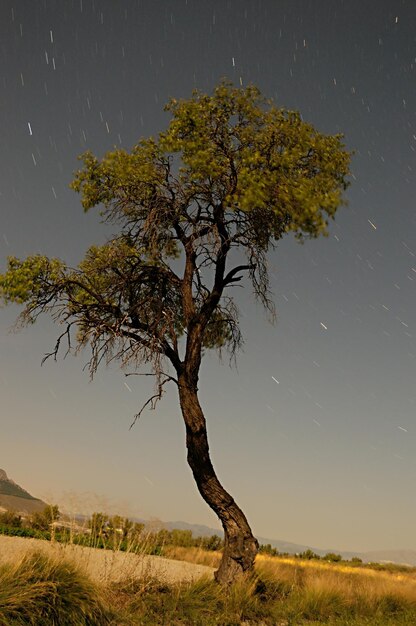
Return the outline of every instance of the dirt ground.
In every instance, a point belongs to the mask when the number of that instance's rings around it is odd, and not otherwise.
[[[0,563],[14,561],[23,557],[27,553],[37,550],[74,562],[79,566],[83,567],[92,578],[100,582],[106,583],[131,577],[138,578],[151,577],[169,583],[181,581],[192,581],[204,576],[213,577],[214,568],[165,558],[161,557],[120,552],[47,542],[42,540],[4,536],[0,535]]]

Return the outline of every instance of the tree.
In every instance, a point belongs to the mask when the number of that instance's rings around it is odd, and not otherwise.
[[[0,525],[8,526],[15,528],[22,528],[22,517],[18,514],[12,510],[7,510],[0,513]]]
[[[214,535],[206,537],[202,537],[199,542],[201,547],[205,550],[212,551],[216,551],[220,550],[223,546],[223,541],[220,536]]]
[[[315,559],[316,560],[320,560],[320,555],[319,555],[315,553],[310,549],[308,549],[298,555],[300,559],[309,560]]]
[[[259,545],[243,512],[219,482],[210,459],[205,418],[198,397],[199,371],[205,349],[227,350],[233,358],[242,342],[238,319],[238,310],[229,290],[248,275],[256,297],[274,319],[266,260],[267,253],[286,234],[292,232],[300,241],[326,233],[328,222],[342,202],[350,160],[339,135],[325,136],[303,121],[298,113],[277,108],[252,86],[240,90],[223,81],[210,96],[195,91],[189,100],[171,100],[165,109],[173,116],[168,127],[157,139],[143,139],[129,152],[118,148],[99,159],[89,152],[83,155],[83,167],[76,174],[71,187],[81,194],[85,212],[100,205],[102,220],[119,225],[118,233],[101,246],[91,246],[77,268],[68,268],[62,260],[36,255],[23,260],[9,258],[7,271],[0,277],[0,292],[4,301],[25,304],[20,320],[23,325],[32,323],[44,312],[65,327],[50,355],[55,357],[66,338],[68,352],[90,346],[89,370],[92,376],[102,362],[118,361],[131,374],[146,364],[156,378],[155,394],[143,405],[153,408],[170,380],[176,385],[186,432],[187,458],[200,494],[221,520],[224,531],[224,553],[215,578],[225,584],[252,568]]]
[[[52,530],[52,526],[55,522],[59,520],[60,516],[60,512],[57,505],[47,505],[42,511],[33,513],[30,519],[30,526],[37,530]]]
[[[132,521],[127,518],[123,517],[119,515],[116,515],[109,518],[107,527],[106,532],[114,547],[119,547],[131,537],[133,530],[134,525]]]
[[[96,540],[100,540],[105,533],[109,522],[109,518],[107,514],[99,512],[94,512],[88,522],[88,526],[91,532],[92,537]]]
[[[173,546],[190,547],[194,546],[194,539],[191,530],[172,529],[170,533],[170,542]]]

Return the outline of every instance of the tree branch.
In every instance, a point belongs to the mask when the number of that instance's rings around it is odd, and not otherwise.
[[[140,417],[146,406],[150,404],[150,410],[154,410],[158,401],[162,398],[163,392],[163,386],[171,380],[175,380],[170,376],[161,381],[158,382],[158,388],[157,392],[148,399],[141,408],[139,412],[134,416],[134,419],[129,428],[130,431]]]
[[[60,346],[62,340],[66,335],[67,339],[68,345],[64,358],[71,352],[71,346],[70,329],[74,322],[72,322],[67,324],[67,328],[58,338],[56,342],[54,350],[49,353],[45,354],[41,362],[41,366],[52,356],[55,362],[57,360],[57,356]]]
[[[240,276],[235,276],[235,274],[241,271],[248,270],[253,270],[257,267],[253,264],[254,265],[244,265],[238,266],[229,271],[227,275],[225,277],[223,281],[223,286],[225,286],[230,283],[233,282],[241,280],[244,277]]]

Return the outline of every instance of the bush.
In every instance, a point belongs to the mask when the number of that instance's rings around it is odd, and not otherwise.
[[[332,553],[328,553],[322,558],[330,562],[341,562],[342,560],[342,556],[339,554]]]
[[[212,551],[217,551],[222,549],[224,545],[224,542],[222,538],[216,535],[213,535],[209,537],[202,537],[201,540],[200,547],[205,550]]]
[[[20,528],[22,525],[22,520],[21,516],[12,511],[6,511],[0,514],[0,525],[15,528]]]
[[[32,528],[22,527],[14,527],[10,526],[0,525],[0,534],[11,536],[42,539],[50,540],[50,531],[44,531],[36,530]]]

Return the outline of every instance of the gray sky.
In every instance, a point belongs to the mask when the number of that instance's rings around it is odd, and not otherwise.
[[[205,360],[200,380],[201,397],[208,423],[213,461],[220,478],[246,513],[256,534],[321,547],[361,550],[416,547],[414,485],[416,465],[415,387],[416,261],[415,179],[416,119],[415,75],[416,61],[416,6],[413,0],[130,0],[115,2],[108,0],[2,0],[0,8],[0,159],[0,267],[4,270],[6,255],[23,256],[41,251],[76,265],[89,245],[102,242],[110,232],[100,225],[96,210],[84,216],[78,196],[68,189],[79,154],[88,149],[101,156],[117,144],[129,149],[139,138],[163,131],[170,117],[162,109],[169,97],[188,97],[194,87],[209,92],[223,76],[240,85],[255,84],[280,106],[297,109],[323,133],[345,133],[347,146],[355,152],[348,207],[340,209],[328,238],[299,245],[289,237],[270,256],[272,286],[278,311],[278,322],[273,328],[251,297],[249,285],[237,293],[246,345],[233,371],[210,354]],[[51,351],[58,331],[48,319],[16,335],[8,332],[18,312],[17,306],[0,311],[0,386],[2,397],[0,467],[35,496],[73,504],[73,508],[111,508],[129,514],[219,526],[215,516],[200,498],[186,463],[184,430],[173,386],[155,412],[146,412],[130,432],[131,419],[152,391],[152,382],[138,377],[125,378],[116,368],[101,371],[91,384],[82,369],[87,356],[39,364],[45,352]]]

